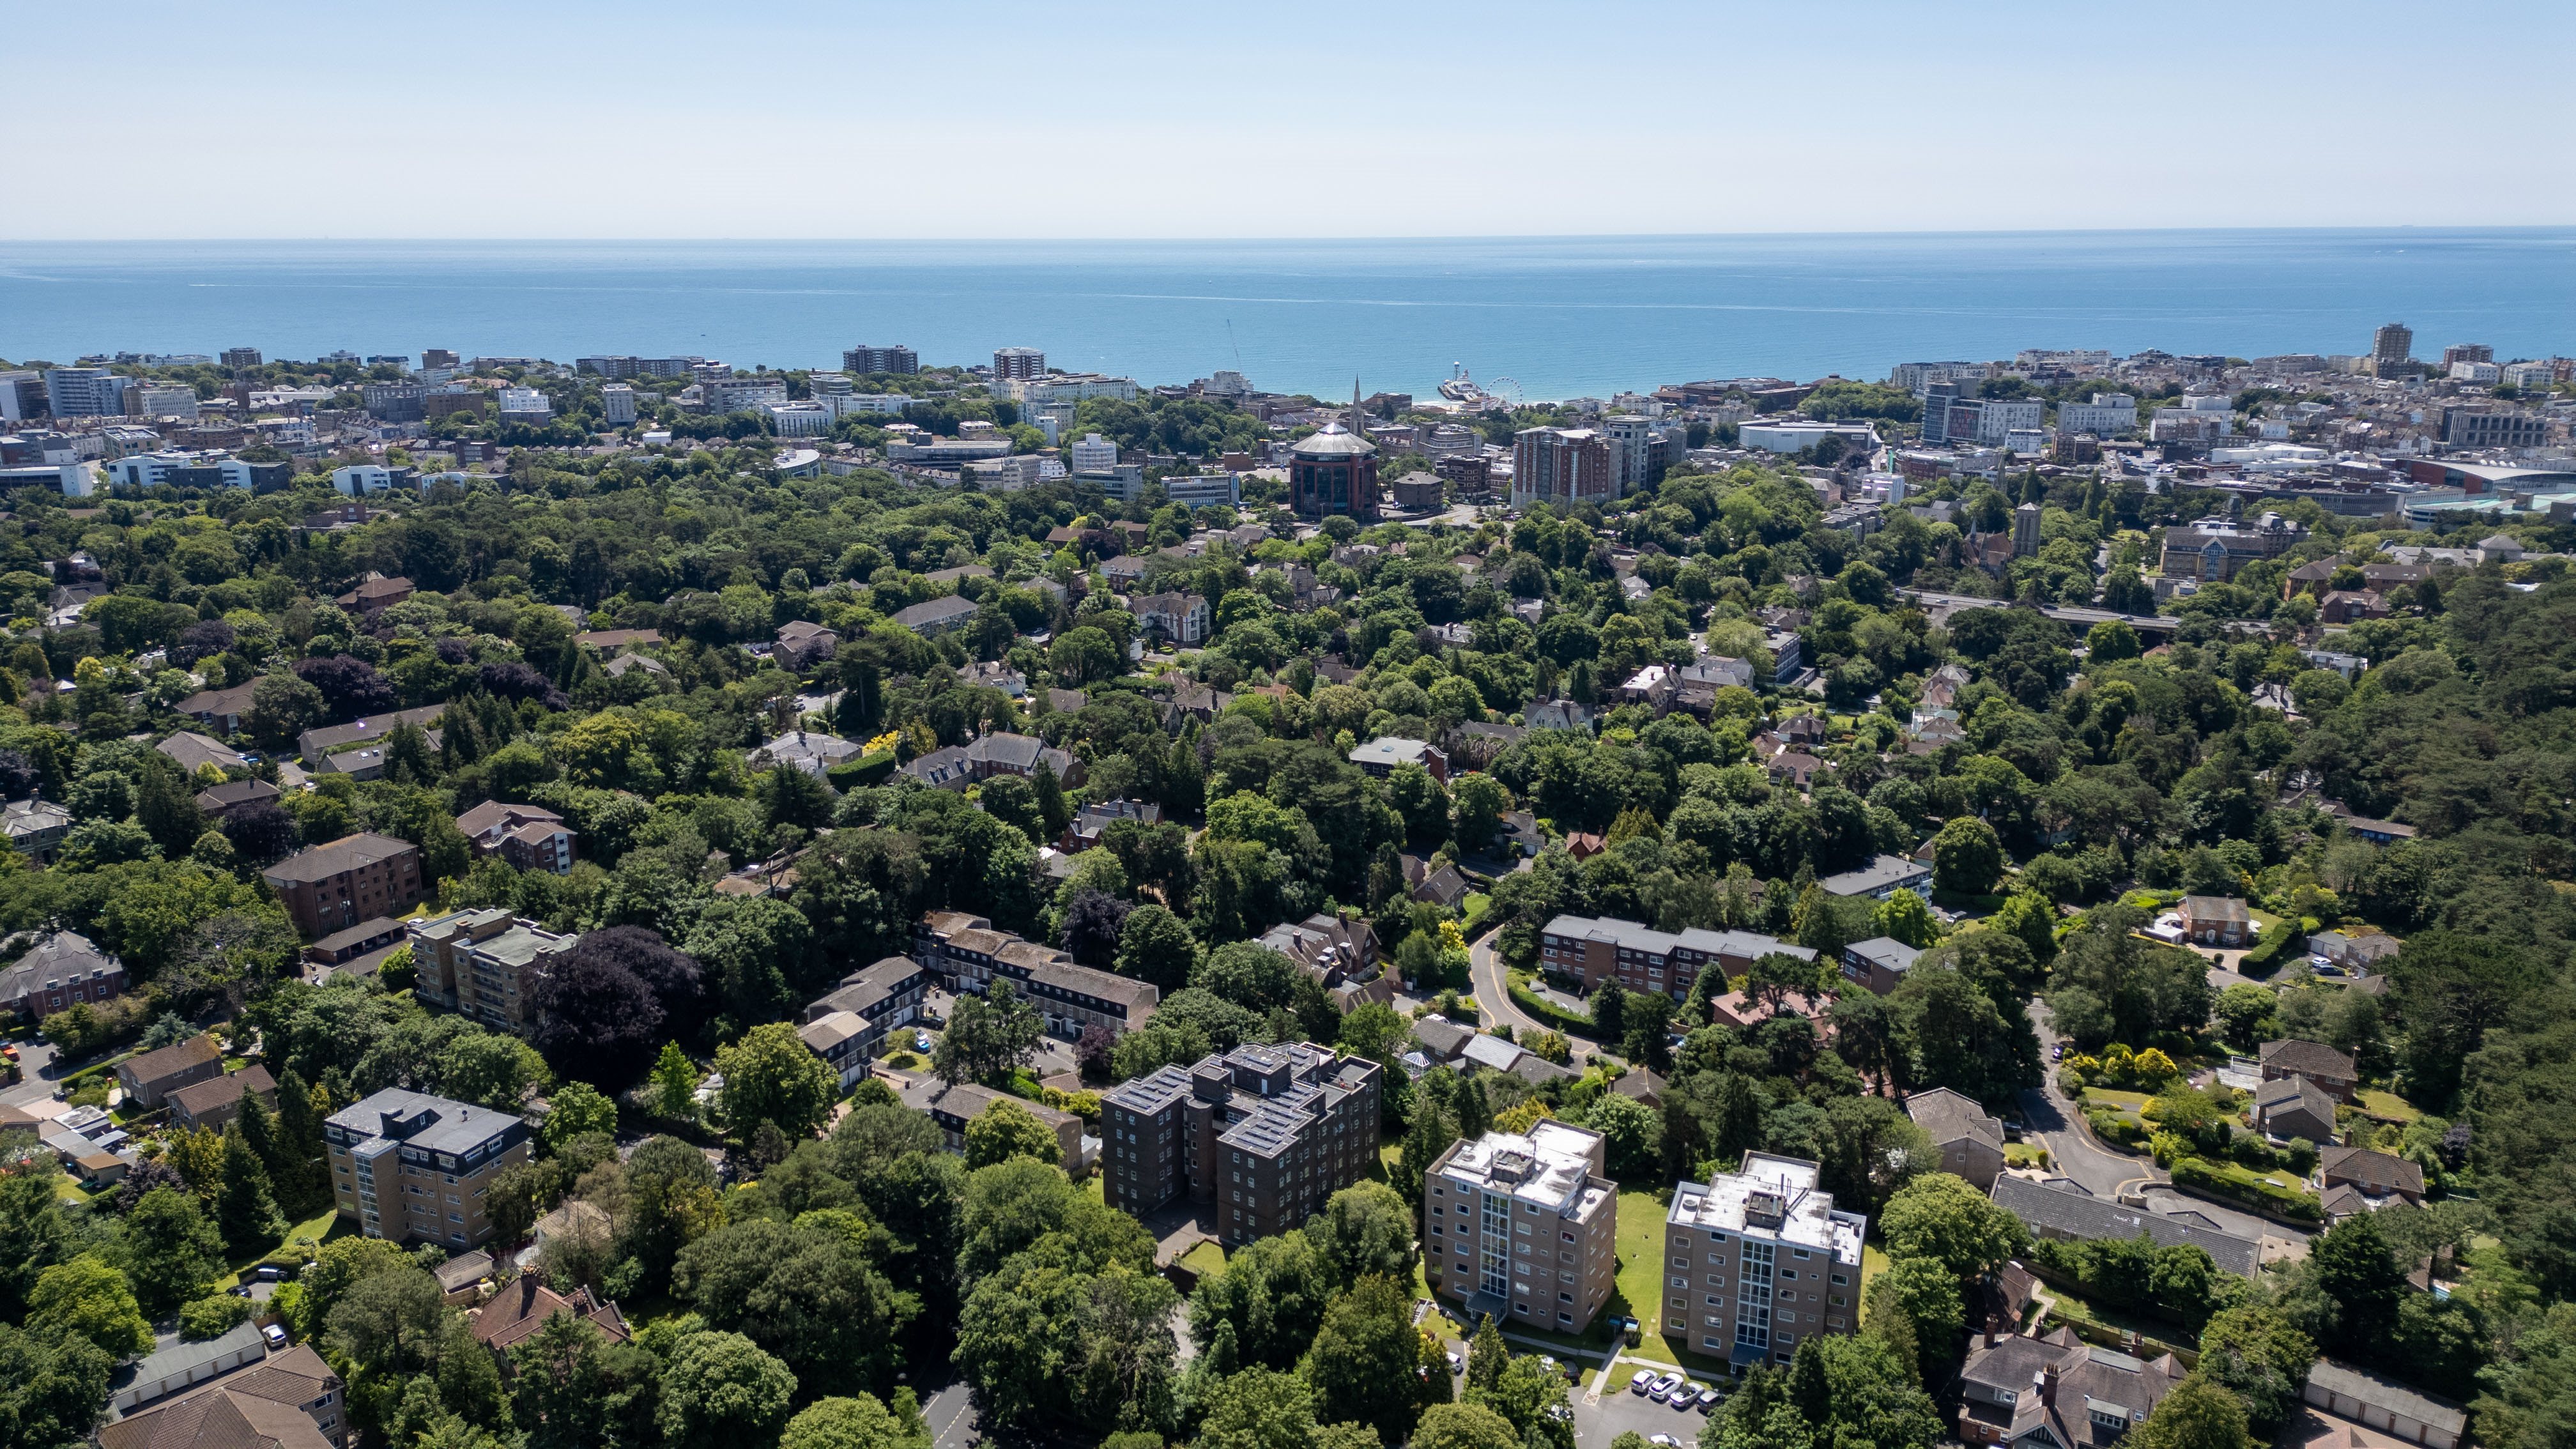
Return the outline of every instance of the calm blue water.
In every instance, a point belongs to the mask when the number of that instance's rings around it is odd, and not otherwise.
[[[2377,323],[2409,322],[2421,357],[2459,340],[2492,343],[2500,359],[2576,352],[2576,229],[2269,231],[1147,243],[484,242],[0,243],[0,357],[66,359],[97,351],[209,352],[247,343],[275,358],[452,348],[466,355],[699,354],[747,366],[835,366],[844,345],[908,343],[931,363],[978,362],[1002,344],[1044,347],[1051,363],[1173,383],[1234,366],[1260,387],[1337,395],[1351,385],[1426,393],[1459,361],[1541,399],[1740,374],[1879,377],[1896,361],[2006,357],[2026,346],[2228,353],[2365,352]]]

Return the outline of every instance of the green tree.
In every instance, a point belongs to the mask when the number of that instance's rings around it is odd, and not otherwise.
[[[587,1082],[566,1082],[552,1094],[549,1111],[539,1133],[540,1144],[550,1153],[560,1152],[573,1138],[592,1133],[616,1134],[618,1119],[615,1103]]]
[[[1410,1443],[1412,1449],[1521,1449],[1522,1439],[1505,1417],[1484,1406],[1461,1403],[1436,1404],[1424,1411]]]
[[[1339,1285],[1350,1285],[1372,1275],[1410,1282],[1419,1259],[1414,1242],[1414,1213],[1412,1207],[1385,1184],[1365,1181],[1332,1193],[1323,1212],[1310,1218],[1304,1231]]]
[[[173,1310],[186,1301],[202,1296],[222,1269],[223,1240],[192,1194],[182,1189],[164,1186],[145,1193],[125,1220],[121,1241],[122,1264],[145,1313],[155,1315]]]
[[[2027,1250],[2028,1234],[2020,1220],[1953,1174],[1929,1173],[1917,1176],[1895,1192],[1881,1215],[1881,1226],[1891,1259],[1926,1258],[1941,1264],[1961,1284],[1974,1283],[2000,1269],[2003,1263]]]
[[[1196,1449],[1313,1449],[1316,1425],[1313,1393],[1297,1375],[1255,1365],[1214,1380],[1209,1389]]]
[[[666,1042],[651,1073],[652,1095],[655,1111],[664,1117],[685,1119],[696,1116],[695,1089],[700,1076],[697,1068],[675,1042]]]
[[[23,1316],[27,1297],[43,1270],[77,1253],[80,1238],[57,1192],[60,1173],[52,1167],[50,1154],[37,1154],[0,1178],[0,1321],[15,1321]]]
[[[1152,983],[1168,994],[1187,986],[1196,957],[1196,942],[1187,924],[1159,905],[1148,903],[1130,911],[1122,928],[1115,966],[1119,974]]]
[[[719,1227],[679,1251],[672,1273],[673,1294],[696,1309],[713,1329],[740,1333],[781,1360],[808,1391],[847,1392],[880,1385],[892,1377],[896,1359],[895,1336],[914,1308],[868,1260],[866,1221],[843,1209],[808,1211],[792,1225],[756,1218]]]
[[[1419,1356],[1409,1294],[1389,1279],[1369,1277],[1332,1302],[1299,1370],[1316,1393],[1319,1419],[1335,1422],[1348,1421],[1375,1426],[1383,1443],[1400,1443],[1410,1437],[1427,1393],[1415,1370]]]
[[[839,1082],[835,1072],[802,1041],[792,1023],[772,1022],[753,1027],[740,1041],[717,1052],[717,1070],[723,1077],[722,1101],[728,1124],[747,1137],[758,1123],[768,1123],[792,1140],[807,1137],[827,1121],[839,1097]]]
[[[1005,977],[992,981],[984,995],[959,995],[933,1054],[933,1067],[942,1080],[952,1085],[964,1081],[986,1082],[1004,1077],[1033,1058],[1043,1034],[1043,1022],[1037,1010],[1021,997],[1015,984]]]
[[[265,1166],[251,1148],[237,1118],[223,1133],[222,1176],[215,1200],[217,1225],[227,1246],[239,1253],[273,1244],[284,1232],[286,1223],[275,1202]]]
[[[1055,1165],[1063,1161],[1063,1148],[1055,1132],[1017,1102],[1006,1098],[995,1100],[967,1123],[964,1134],[967,1167],[982,1168],[1017,1156]]]
[[[736,1445],[766,1443],[778,1437],[788,1420],[798,1384],[786,1364],[736,1332],[701,1331],[682,1338],[673,1346],[662,1378],[658,1422],[670,1449],[733,1449]]]
[[[2297,1410],[2316,1354],[2313,1342],[2276,1308],[2248,1304],[2213,1314],[2201,1335],[2196,1373],[2234,1392],[2243,1403],[2248,1431],[2267,1443]]]
[[[2374,1213],[2361,1213],[2346,1218],[2312,1241],[2309,1262],[2313,1283],[2330,1308],[2318,1336],[2341,1352],[2358,1357],[2376,1357],[2394,1337],[2398,1327],[2399,1308],[2410,1289]]]
[[[1900,888],[1872,910],[1872,925],[1878,934],[1919,949],[1927,949],[1939,940],[1940,928],[1927,903],[1912,890]]]
[[[1891,1284],[1892,1306],[1909,1320],[1917,1346],[1930,1345],[1938,1354],[1954,1343],[1965,1322],[1965,1310],[1958,1277],[1941,1261],[1925,1256],[1894,1260],[1886,1276]]]
[[[1222,1272],[1202,1279],[1191,1298],[1189,1327],[1193,1339],[1212,1360],[1231,1359],[1235,1365],[1292,1369],[1310,1344],[1339,1282],[1307,1231],[1295,1230],[1249,1242],[1230,1255]]]
[[[910,1402],[910,1389],[898,1390],[898,1404],[892,1408],[871,1394],[817,1399],[790,1419],[779,1441],[779,1449],[928,1449],[931,1440],[916,1406]]]
[[[1483,1316],[1471,1341],[1465,1375],[1465,1387],[1470,1391],[1490,1391],[1498,1386],[1511,1358],[1510,1351],[1501,1338],[1493,1315],[1489,1313]]]
[[[115,1359],[83,1338],[30,1333],[0,1322],[0,1422],[12,1443],[58,1449],[81,1444],[104,1417]]]
[[[32,1331],[83,1337],[107,1353],[119,1358],[150,1352],[155,1338],[125,1275],[96,1254],[84,1254],[43,1270],[30,1297],[26,1326]]]
[[[192,1341],[206,1341],[221,1337],[248,1319],[254,1307],[250,1300],[230,1293],[222,1293],[194,1300],[181,1306],[179,1316],[182,1338]]]
[[[1992,826],[1975,815],[1959,815],[1947,822],[1933,839],[1933,860],[1936,889],[1960,895],[1979,896],[1992,893],[2002,877],[2005,861],[2001,842]]]
[[[2174,1387],[2127,1439],[2137,1449],[2251,1449],[2255,1442],[2248,1431],[2248,1416],[2243,1402],[2225,1387],[2196,1372]]]

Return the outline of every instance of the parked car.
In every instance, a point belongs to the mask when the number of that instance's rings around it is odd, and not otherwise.
[[[2061,1042],[2051,1045],[2051,1060],[2062,1060],[2065,1053],[2065,1044]]]
[[[1649,1442],[1657,1449],[1679,1449],[1679,1441],[1671,1434],[1657,1433],[1649,1437]]]
[[[932,1040],[927,1032],[917,1030],[914,1034],[913,1038],[914,1050],[921,1052],[928,1052],[932,1050]]]
[[[287,1340],[286,1332],[280,1325],[272,1323],[263,1326],[262,1335],[270,1349],[280,1349],[286,1346]]]
[[[1628,1390],[1633,1394],[1646,1395],[1650,1393],[1659,1376],[1654,1370],[1641,1368],[1632,1375]]]
[[[1722,1403],[1725,1397],[1717,1388],[1709,1387],[1701,1390],[1698,1407],[1703,1413],[1710,1412]]]
[[[1668,1372],[1658,1377],[1649,1396],[1659,1400],[1665,1397],[1684,1381],[1682,1374]]]

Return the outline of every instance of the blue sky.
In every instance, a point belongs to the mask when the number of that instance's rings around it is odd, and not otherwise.
[[[2576,223],[2576,145],[2553,119],[2576,8],[2559,4],[1894,4],[1216,5],[555,3],[348,6],[275,0],[255,7],[10,5],[5,28],[20,156],[63,162],[94,155],[112,183],[17,184],[0,203],[0,237],[1148,237],[1525,235],[2212,226],[2535,225]]]

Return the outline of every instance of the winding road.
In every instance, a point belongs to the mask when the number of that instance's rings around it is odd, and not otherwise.
[[[1557,1030],[1552,1026],[1529,1016],[1512,1000],[1508,987],[1508,969],[1491,950],[1492,931],[1470,945],[1471,979],[1475,999],[1487,1019],[1510,1024],[1516,1039],[1531,1033]],[[1568,1036],[1573,1064],[1578,1067],[1601,1051],[1599,1043],[1580,1037]]]

